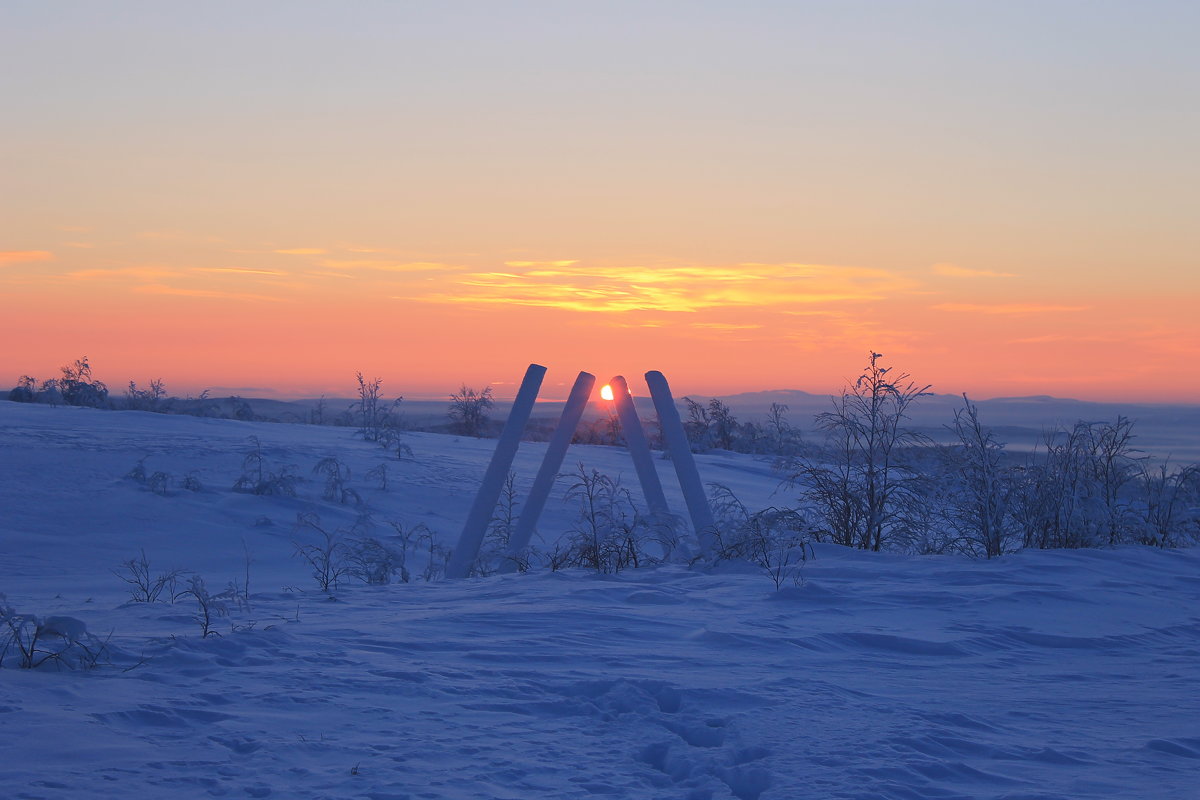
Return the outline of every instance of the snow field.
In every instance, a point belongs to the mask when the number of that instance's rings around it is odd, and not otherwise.
[[[1200,792],[1200,557],[1194,551],[1116,550],[1025,552],[993,561],[864,553],[823,545],[804,567],[804,584],[779,591],[750,564],[730,563],[703,570],[672,565],[602,577],[577,570],[386,586],[344,585],[329,599],[293,554],[295,513],[314,510],[333,525],[349,525],[354,511],[323,500],[312,465],[330,454],[343,460],[376,519],[426,524],[453,545],[494,442],[412,433],[413,460],[389,460],[389,490],[379,490],[362,476],[388,456],[344,430],[0,403],[0,590],[20,612],[76,617],[109,642],[112,664],[88,671],[0,669],[0,797],[573,798],[595,797],[769,800],[781,798],[1195,798]],[[155,570],[178,565],[202,574],[214,590],[242,577],[249,551],[251,606],[218,621],[219,636],[200,638],[193,602],[133,603],[113,569],[143,549]],[[787,501],[768,465],[745,456],[710,454],[697,457],[704,480],[728,483],[751,509]],[[272,463],[297,465],[299,497],[261,497],[231,492],[252,434]],[[123,477],[143,455],[148,469],[198,477],[205,489],[157,494]],[[616,475],[637,493],[628,454],[613,448],[573,447],[567,460]],[[574,510],[563,503],[553,494],[540,527],[543,538],[569,527]],[[545,445],[523,443],[517,461],[518,484],[532,480]],[[683,508],[672,473],[658,462],[670,503]]]

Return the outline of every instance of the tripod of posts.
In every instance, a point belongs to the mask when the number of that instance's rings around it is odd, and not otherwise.
[[[533,363],[528,368],[449,563],[446,572],[448,578],[465,578],[475,563],[547,368]],[[511,572],[528,545],[594,387],[595,376],[581,371],[573,386],[560,419],[510,538],[504,569]],[[714,544],[714,521],[687,438],[667,382],[661,372],[653,371],[644,374],[692,523],[703,552],[711,552]],[[665,517],[670,511],[625,377],[617,376],[610,382],[619,419],[650,513]]]

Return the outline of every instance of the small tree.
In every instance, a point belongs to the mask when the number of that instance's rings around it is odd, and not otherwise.
[[[708,409],[704,405],[686,396],[683,398],[687,411],[687,419],[683,421],[684,430],[690,447],[693,452],[704,452],[712,448],[711,421]]]
[[[968,552],[982,554],[988,558],[1001,555],[1009,546],[1010,528],[1008,510],[1011,482],[1002,465],[1003,446],[979,420],[978,407],[964,394],[964,407],[955,411],[954,423],[951,429],[957,438],[957,445],[943,451],[949,489],[941,504],[945,509],[946,520]]]
[[[798,430],[792,427],[787,417],[789,405],[773,401],[768,411],[766,425],[767,436],[770,452],[784,458],[794,456],[799,447],[800,441],[800,434]]]
[[[817,426],[826,432],[828,448],[825,453],[792,462],[788,483],[802,487],[802,495],[824,520],[834,543],[879,551],[892,529],[900,523],[906,497],[914,493],[916,475],[901,464],[904,448],[925,444],[928,439],[903,427],[910,407],[918,399],[928,393],[929,386],[916,386],[907,373],[892,375],[893,368],[880,365],[881,354],[871,352],[864,373],[834,401],[834,410],[817,416]]]
[[[1140,541],[1145,544],[1161,547],[1180,545],[1200,537],[1200,464],[1173,469],[1167,464],[1162,464],[1153,469],[1143,462],[1137,479],[1144,501],[1144,508]]]
[[[164,382],[160,379],[152,379],[148,388],[142,389],[137,386],[136,382],[131,380],[125,396],[125,407],[130,410],[138,410],[162,413],[168,410],[167,394]]]
[[[38,383],[36,378],[27,375],[23,375],[19,378],[17,386],[9,392],[8,399],[13,402],[33,402],[37,399]]]
[[[106,385],[102,382],[94,379],[88,358],[86,356],[61,368],[62,376],[57,382],[57,390],[61,395],[64,403],[74,406],[103,407],[107,402],[109,392]]]
[[[723,403],[718,398],[711,398],[708,405],[711,428],[711,435],[713,446],[720,449],[730,450],[734,448],[735,438],[738,428],[738,423],[729,406]]]
[[[389,404],[381,396],[381,378],[375,378],[368,382],[361,372],[356,372],[358,399],[350,406],[350,411],[359,424],[358,434],[368,441],[381,442],[388,439],[396,425],[392,412],[404,400],[400,396]]]
[[[478,437],[482,435],[488,421],[488,412],[494,405],[493,393],[490,385],[479,392],[463,384],[457,393],[452,393],[447,413],[453,428],[463,435]]]

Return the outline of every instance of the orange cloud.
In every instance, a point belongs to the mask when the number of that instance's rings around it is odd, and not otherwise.
[[[46,251],[0,251],[0,265],[49,261],[55,260],[52,252]]]
[[[278,249],[271,251],[277,254],[296,255],[323,255],[327,253],[326,249],[314,248],[292,248],[290,249]]]

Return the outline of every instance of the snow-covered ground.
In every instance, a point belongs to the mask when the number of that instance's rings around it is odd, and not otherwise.
[[[108,663],[94,670],[16,669],[11,652],[0,670],[0,798],[188,797],[373,798],[731,798],[1200,798],[1200,553],[1127,547],[1114,550],[1022,553],[991,561],[865,553],[822,545],[803,569],[804,583],[779,590],[750,564],[701,569],[672,566],[601,576],[577,570],[382,586],[345,583],[329,598],[294,554],[296,513],[316,511],[329,528],[352,524],[354,512],[324,499],[312,466],[328,455],[345,461],[384,538],[388,521],[426,525],[453,544],[495,442],[411,433],[412,460],[390,460],[387,491],[364,476],[387,455],[348,430],[0,403],[0,590],[19,613],[76,618],[109,644]],[[249,554],[250,605],[215,623],[220,635],[201,638],[191,597],[168,603],[133,603],[115,569],[144,550],[153,570],[179,566],[203,575],[212,590],[244,579]],[[728,484],[751,509],[789,501],[766,462],[714,453],[697,459],[704,479]],[[292,464],[304,478],[295,499],[232,493],[253,434],[272,465]],[[576,447],[567,458],[634,483],[628,455],[615,448]],[[144,455],[146,471],[173,475],[166,497],[124,477]],[[568,529],[574,514],[558,491],[547,509],[541,533]],[[516,467],[519,488],[533,476],[546,445],[524,443]],[[683,507],[666,462],[658,463],[673,504]],[[178,487],[189,473],[205,487],[196,493]]]

